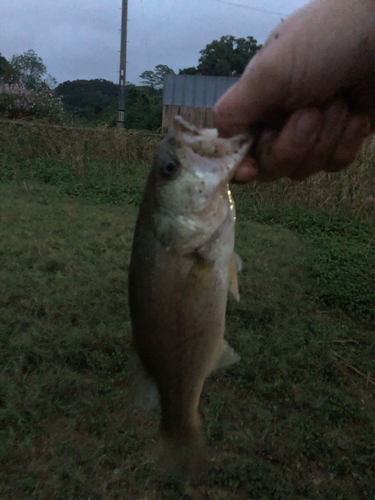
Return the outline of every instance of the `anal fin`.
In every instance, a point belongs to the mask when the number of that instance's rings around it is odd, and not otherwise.
[[[145,411],[149,411],[155,408],[159,403],[159,393],[155,382],[146,372],[138,356],[135,352],[131,352],[129,361],[130,369],[130,392],[135,406]]]
[[[227,341],[223,339],[221,347],[221,353],[216,363],[214,370],[217,370],[231,366],[240,362],[241,358],[235,351],[228,343]]]

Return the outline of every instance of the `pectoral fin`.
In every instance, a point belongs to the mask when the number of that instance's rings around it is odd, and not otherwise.
[[[233,254],[229,268],[229,290],[232,294],[236,301],[239,302],[240,298],[238,286],[238,279],[237,272],[241,270],[242,266],[242,262],[238,254],[234,253]]]
[[[205,291],[210,285],[212,280],[213,267],[213,263],[202,258],[200,258],[195,260],[190,271],[186,281],[184,292],[184,298],[185,304],[196,302],[199,300]]]

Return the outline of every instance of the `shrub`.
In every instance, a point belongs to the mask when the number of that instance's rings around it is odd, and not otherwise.
[[[61,121],[65,118],[65,113],[62,102],[60,97],[56,97],[54,93],[50,88],[46,86],[39,91],[27,90],[23,83],[6,83],[0,78],[0,114],[11,119],[25,118],[27,117],[46,118],[52,121]]]

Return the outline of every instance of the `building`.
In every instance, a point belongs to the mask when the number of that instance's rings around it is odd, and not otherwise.
[[[213,122],[212,109],[217,100],[240,78],[236,77],[220,77],[193,75],[182,75],[168,74],[164,76],[163,91],[163,108],[162,129],[165,133],[173,127],[173,119],[175,115],[181,115],[186,121],[197,126],[198,128],[213,127]]]

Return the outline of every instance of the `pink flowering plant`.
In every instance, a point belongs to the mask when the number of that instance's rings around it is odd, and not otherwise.
[[[33,90],[27,90],[24,84],[20,83],[5,83],[0,77],[0,115],[10,119],[14,119],[34,117],[37,118],[46,118],[57,123],[63,121],[66,116],[61,97],[57,97],[51,89],[47,86],[37,91]]]

